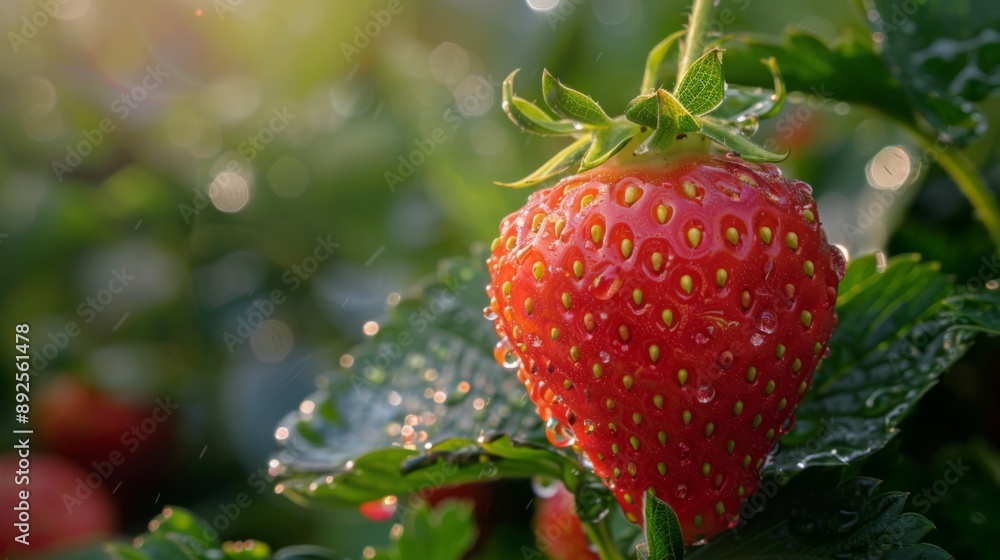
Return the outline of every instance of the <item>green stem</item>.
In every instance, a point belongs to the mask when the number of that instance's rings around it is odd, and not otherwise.
[[[689,66],[703,54],[705,39],[708,32],[709,21],[713,6],[715,0],[694,0],[690,16],[687,33],[684,45],[684,52],[680,62],[677,81],[678,85]]]
[[[601,560],[625,560],[615,545],[605,519],[595,523],[582,522],[583,531],[587,536],[589,541],[597,547],[599,556]]]
[[[939,165],[949,174],[972,205],[978,218],[982,221],[996,247],[1000,249],[1000,209],[995,198],[975,166],[964,153],[956,147],[950,147],[942,150],[935,147],[932,141],[921,136],[928,149],[936,151]]]

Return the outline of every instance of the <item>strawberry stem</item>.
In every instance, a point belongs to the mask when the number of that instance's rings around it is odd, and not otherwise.
[[[694,0],[689,20],[686,38],[684,42],[684,50],[679,65],[677,83],[679,83],[690,67],[703,54],[705,39],[708,32],[709,22],[715,0]]]
[[[601,560],[625,560],[615,545],[614,541],[605,518],[598,522],[594,523],[590,523],[581,521],[584,532],[591,543],[597,547],[597,551]]]

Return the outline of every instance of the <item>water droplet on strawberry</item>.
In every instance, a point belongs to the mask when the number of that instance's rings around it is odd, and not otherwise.
[[[599,352],[599,357],[602,363],[609,363],[610,361],[610,354],[604,351]]]
[[[689,444],[682,442],[678,446],[678,453],[681,458],[687,458],[690,454],[691,450]]]
[[[490,321],[496,320],[497,316],[493,308],[488,306],[483,309],[483,313],[485,318]]]
[[[547,439],[556,447],[563,448],[571,446],[575,443],[576,439],[575,435],[571,428],[554,418],[549,418],[545,426]]]
[[[759,165],[761,172],[762,172],[773,177],[780,177],[781,173],[780,169],[772,163],[763,163]]]
[[[608,266],[599,272],[592,285],[591,294],[598,299],[603,300],[609,300],[619,291],[624,283],[622,276],[617,266]]]
[[[821,357],[824,359],[829,357],[831,352],[830,348],[828,347],[826,348],[825,348]]]
[[[708,385],[702,385],[697,392],[697,399],[700,403],[705,404],[710,402],[714,399],[715,395],[715,390],[712,386]]]
[[[675,490],[675,494],[678,499],[683,499],[687,496],[688,490],[687,486],[683,484],[679,484]]]
[[[510,345],[506,337],[499,342],[497,344],[494,351],[494,356],[499,364],[508,369],[514,369],[520,367],[520,359],[514,354],[513,349]]]
[[[754,347],[758,347],[762,345],[764,341],[764,337],[758,333],[756,333],[751,336],[750,341]]]
[[[531,346],[536,348],[541,347],[542,343],[541,338],[533,333],[530,333],[525,337],[527,341]]]
[[[695,334],[694,340],[697,344],[701,345],[705,344],[709,342],[709,337],[704,334],[700,332]]]
[[[757,328],[762,332],[769,334],[773,333],[777,326],[777,320],[775,315],[769,311],[763,311],[760,315],[757,322]]]

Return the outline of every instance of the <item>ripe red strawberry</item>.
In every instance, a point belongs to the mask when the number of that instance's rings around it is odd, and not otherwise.
[[[599,560],[599,556],[593,551],[583,531],[582,525],[575,512],[575,497],[560,483],[556,482],[550,490],[554,491],[550,496],[536,498],[535,503],[535,514],[532,521],[532,529],[535,536],[537,549],[553,560]],[[534,557],[525,552],[524,557]]]
[[[538,134],[572,136],[576,141],[515,187],[547,180],[579,161],[579,173],[531,195],[522,209],[503,220],[489,260],[491,309],[499,336],[498,359],[515,366],[555,445],[574,445],[617,498],[629,520],[642,524],[642,496],[649,489],[675,509],[687,543],[709,538],[736,524],[741,504],[759,488],[762,465],[790,423],[836,324],[835,302],[845,265],[843,255],[827,243],[808,184],[783,178],[772,162],[785,158],[754,145],[742,133],[780,110],[784,88],[773,61],[765,61],[776,78],[772,98],[737,107],[739,95],[724,110],[729,119],[709,116],[727,97],[720,50],[684,53],[673,92],[655,87],[660,63],[679,33],[652,49],[640,92],[622,117],[610,118],[594,100],[543,73],[544,99],[559,120],[513,93],[513,74],[503,83],[504,110],[521,129]],[[713,142],[725,147],[728,155],[712,155]],[[697,49],[698,37],[688,37],[686,49]]]
[[[556,443],[576,443],[615,495],[631,521],[640,522],[642,493],[650,487],[676,510],[688,543],[718,533],[735,524],[741,503],[758,489],[760,468],[780,435],[786,431],[834,327],[836,290],[844,268],[843,256],[826,242],[808,184],[784,179],[772,164],[752,165],[734,156],[686,154],[636,167],[603,166],[532,194],[523,208],[503,221],[488,264],[492,280],[488,290],[498,332],[520,363],[519,373]]]

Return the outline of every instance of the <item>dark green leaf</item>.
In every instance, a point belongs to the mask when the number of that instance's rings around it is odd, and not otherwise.
[[[564,86],[545,69],[542,80],[544,97],[546,102],[555,113],[566,118],[583,124],[595,126],[607,126],[611,124],[611,119],[592,98],[576,90]]]
[[[472,507],[469,503],[451,501],[443,503],[432,510],[426,507],[416,511],[405,522],[402,534],[389,550],[376,554],[375,560],[461,560],[475,541],[476,531]]]
[[[649,560],[682,560],[684,556],[684,542],[677,516],[671,507],[665,502],[659,499],[650,489],[644,493],[644,521],[646,540],[646,549]]]
[[[705,114],[713,110],[723,101],[726,86],[723,74],[722,61],[722,51],[718,49],[712,49],[696,60],[687,70],[676,89],[676,98],[687,111],[696,116]]]
[[[652,90],[661,88],[663,84],[658,84],[658,74],[664,59],[669,52],[672,46],[686,33],[683,29],[670,35],[655,46],[648,54],[644,72],[640,94],[645,94]]]
[[[757,145],[743,135],[740,129],[728,124],[709,117],[702,117],[700,121],[702,126],[701,133],[724,146],[744,159],[755,163],[770,162],[780,162],[788,157],[789,152],[782,154],[776,154]]]
[[[737,560],[828,560],[832,558],[891,558],[911,560],[949,560],[951,556],[939,548],[919,541],[933,526],[928,520],[916,514],[901,513],[907,496],[900,492],[878,493],[879,481],[868,478],[855,478],[831,489],[837,477],[821,473],[816,475],[799,477],[778,493],[776,484],[770,492],[766,486],[741,509],[742,517],[736,528],[713,539],[708,545],[692,549],[687,559]]]
[[[593,135],[587,135],[578,139],[559,152],[539,168],[519,181],[509,183],[497,182],[497,185],[514,188],[525,188],[556,177],[566,172],[575,164],[581,161],[590,148],[593,141]]]
[[[952,139],[963,142],[971,141],[981,135],[986,125],[985,119],[969,103],[982,100],[1000,88],[1000,4],[993,0],[873,0],[875,18],[869,18],[870,25],[880,36],[885,62],[906,92],[910,101],[929,123]]]
[[[814,35],[802,32],[792,32],[780,40],[750,35],[737,35],[726,43],[726,78],[729,83],[750,86],[773,87],[773,80],[760,71],[760,60],[774,57],[789,91],[798,91],[812,96],[811,103],[818,108],[840,100],[874,107],[906,123],[914,123],[913,110],[906,101],[906,96],[896,80],[887,72],[881,58],[867,45],[850,36],[843,37],[831,48]]]
[[[389,496],[400,496],[400,509],[405,509],[407,503],[404,497],[428,487],[439,488],[514,478],[522,479],[543,474],[563,481],[572,470],[578,468],[575,461],[548,448],[514,443],[505,436],[493,440],[449,439],[437,442],[430,448],[419,451],[408,449],[380,449],[361,455],[347,467],[340,465],[312,465],[314,472],[290,471],[285,472],[284,493],[293,499],[314,500],[343,505],[355,505]]]
[[[1000,328],[1000,296],[995,289],[950,295],[951,283],[935,264],[920,263],[917,257],[910,255],[891,259],[881,273],[873,256],[853,260],[841,285],[838,306],[839,324],[829,344],[831,354],[816,372],[812,388],[796,412],[796,425],[782,439],[780,452],[767,464],[768,473],[789,476],[807,467],[823,465],[841,465],[863,458],[880,449],[897,433],[899,424],[944,372],[967,351],[974,337],[980,332],[997,333]]]
[[[508,116],[518,127],[527,132],[542,135],[568,135],[578,132],[576,124],[566,121],[557,121],[553,119],[541,109],[532,103],[514,95],[513,90],[513,82],[518,70],[514,70],[504,81],[502,87],[502,108]]]
[[[638,132],[638,125],[625,121],[616,121],[613,126],[595,130],[593,134],[593,141],[581,162],[580,172],[594,168],[602,164],[622,149]]]

